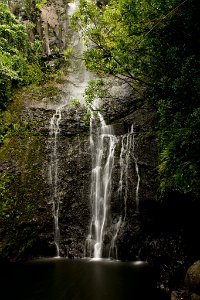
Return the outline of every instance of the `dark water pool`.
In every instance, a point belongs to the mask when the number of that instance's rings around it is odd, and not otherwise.
[[[19,299],[22,300],[108,300],[137,300],[158,299],[155,279],[151,268],[145,262],[125,262],[82,260],[75,260],[56,258],[58,259],[40,259],[26,263],[12,263],[7,265],[1,266],[1,278],[0,280],[1,300]]]

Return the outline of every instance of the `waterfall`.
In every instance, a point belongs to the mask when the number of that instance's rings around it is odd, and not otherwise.
[[[117,141],[117,137],[113,133],[113,129],[111,125],[106,125],[105,121],[100,113],[98,113],[98,117],[100,122],[100,127],[96,135],[94,131],[95,129],[93,126],[95,122],[94,112],[91,112],[90,131],[91,129],[90,137],[90,141],[92,156],[92,167],[91,190],[92,216],[92,220],[90,226],[90,232],[88,237],[86,241],[86,248],[87,246],[86,254],[89,250],[90,255],[97,259],[102,257],[103,238],[106,231],[107,219],[109,208],[109,202],[111,194],[112,176],[112,171],[114,163],[114,156],[115,148]]]
[[[118,197],[119,201],[123,201],[124,211],[124,213],[119,216],[119,221],[115,224],[113,237],[111,241],[109,256],[113,258],[118,259],[118,256],[116,243],[118,235],[120,228],[125,226],[127,211],[127,203],[129,184],[129,169],[131,157],[133,157],[137,179],[137,182],[135,192],[136,211],[139,212],[139,187],[140,179],[139,170],[136,157],[135,156],[134,149],[135,143],[133,126],[132,124],[131,129],[128,133],[123,135],[121,138],[121,148],[119,160],[120,174],[119,182],[118,186]]]
[[[120,175],[119,186],[118,190],[119,198],[120,199],[124,201],[124,214],[123,221],[124,223],[126,219],[127,209],[127,196],[129,185],[128,179],[129,175],[129,162],[131,158],[132,157],[133,157],[137,179],[136,189],[135,193],[136,209],[137,213],[139,210],[139,187],[140,179],[139,170],[136,157],[135,156],[135,142],[133,126],[132,124],[131,127],[130,131],[126,134],[122,136],[121,150],[119,163],[120,165]]]
[[[135,195],[136,203],[136,212],[139,212],[139,192],[140,178],[138,165],[136,156],[135,155],[135,138],[133,126],[132,124],[131,128],[131,132],[130,132],[132,139],[131,138],[132,149],[133,157],[135,165],[135,169],[137,178],[137,182]]]
[[[111,241],[111,244],[109,252],[109,258],[119,259],[118,258],[118,253],[117,249],[116,242],[120,228],[122,224],[122,217],[120,216],[118,221],[115,226],[115,233]]]
[[[66,86],[67,96],[69,100],[75,100],[73,99],[79,100],[81,104],[85,104],[83,93],[87,85],[88,81],[88,80],[96,78],[94,77],[96,76],[86,69],[86,67],[84,63],[83,54],[85,47],[83,40],[81,36],[81,30],[79,31],[74,31],[71,37],[70,41],[70,45],[72,48],[72,52],[70,56],[70,66],[68,69],[68,81]],[[77,4],[75,0],[74,2],[70,3],[68,3],[68,17],[70,18],[71,15],[75,12],[77,8]]]
[[[59,246],[60,238],[59,221],[58,223],[59,217],[59,213],[60,201],[58,191],[58,159],[57,150],[58,135],[60,131],[59,124],[60,124],[61,116],[61,108],[58,108],[54,114],[50,121],[50,126],[49,130],[50,136],[50,140],[49,140],[51,147],[50,161],[49,170],[49,181],[51,188],[51,199],[50,203],[52,204],[52,208],[54,223],[54,243],[56,247],[56,256],[59,257],[60,251]]]
[[[120,228],[124,227],[126,222],[127,206],[128,192],[130,181],[129,177],[130,161],[134,161],[137,180],[135,190],[136,211],[139,211],[139,187],[140,179],[138,166],[134,151],[135,142],[134,135],[133,125],[128,133],[118,137],[114,135],[114,131],[112,126],[106,124],[102,116],[98,111],[95,116],[95,112],[91,110],[90,127],[90,144],[92,156],[91,192],[90,197],[92,208],[92,221],[91,219],[89,234],[86,240],[86,256],[92,257],[96,259],[102,258],[104,237],[109,227],[108,223],[110,210],[110,203],[112,191],[112,173],[114,165],[114,158],[116,145],[121,146],[120,154],[118,159],[119,171],[119,180],[117,193],[118,195],[118,201],[123,201],[123,210],[119,216],[118,221],[112,227],[112,237],[110,243],[109,257],[118,259],[117,246],[116,244]],[[98,118],[101,127],[97,127],[96,118]]]

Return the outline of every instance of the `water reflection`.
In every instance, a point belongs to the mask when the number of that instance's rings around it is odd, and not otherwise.
[[[153,279],[152,270],[147,263],[143,262],[133,263],[126,263],[109,260],[93,260],[89,259],[81,260],[73,260],[59,258],[55,259],[41,259],[22,264],[10,264],[2,268],[1,290],[5,294],[3,300],[17,299],[24,300],[87,300],[142,300],[152,298],[156,299],[156,283]]]

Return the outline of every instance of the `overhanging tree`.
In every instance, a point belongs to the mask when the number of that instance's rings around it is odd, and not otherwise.
[[[72,18],[72,24],[81,30],[86,44],[88,47],[84,53],[85,64],[87,68],[101,75],[113,75],[129,82],[133,89],[143,95],[143,101],[148,101],[158,112],[159,122],[157,126],[160,150],[159,176],[160,184],[160,193],[163,198],[169,191],[175,191],[181,194],[189,194],[196,199],[200,195],[199,182],[200,161],[199,156],[200,111],[199,106],[200,82],[199,69],[199,39],[200,29],[199,18],[200,4],[198,0],[171,0],[165,1],[151,0],[147,1],[131,0],[111,0],[107,5],[98,7],[94,1],[80,0],[78,9]]]

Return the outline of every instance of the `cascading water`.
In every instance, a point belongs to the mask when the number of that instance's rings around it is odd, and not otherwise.
[[[134,137],[133,124],[129,133],[117,137],[114,135],[114,131],[111,125],[106,125],[102,116],[99,112],[97,115],[100,122],[100,127],[97,134],[96,133],[94,124],[96,120],[95,113],[91,111],[90,128],[90,143],[92,155],[92,167],[91,190],[92,217],[89,234],[86,240],[86,256],[92,257],[96,259],[102,258],[104,237],[107,231],[108,227],[109,213],[110,201],[112,194],[112,173],[114,165],[115,146],[121,146],[119,161],[120,175],[119,173],[118,201],[123,201],[123,210],[117,221],[113,227],[112,236],[110,243],[109,257],[118,259],[118,256],[116,242],[121,227],[125,226],[127,210],[127,203],[129,183],[129,162],[132,156],[134,161],[137,180],[135,191],[136,211],[139,211],[139,195],[138,197],[140,179],[138,166],[134,151]]]
[[[118,254],[117,247],[116,243],[118,235],[120,228],[122,225],[122,217],[120,216],[118,221],[115,226],[115,233],[111,241],[111,244],[109,252],[109,258],[111,258],[111,257],[118,260]]]
[[[58,191],[58,160],[57,149],[58,135],[60,131],[59,124],[60,124],[61,116],[61,108],[57,109],[50,121],[50,126],[49,130],[50,134],[50,142],[52,151],[51,152],[49,170],[49,182],[51,186],[51,194],[52,200],[51,198],[50,204],[52,204],[53,217],[54,221],[54,243],[56,247],[56,256],[59,257],[60,253],[59,245],[60,239],[60,233],[58,219],[59,221],[59,213],[60,201]]]
[[[135,155],[135,142],[134,129],[132,124],[131,128],[131,132],[130,133],[132,138],[131,139],[132,149],[133,157],[135,165],[135,169],[137,177],[137,182],[135,195],[136,203],[136,211],[139,212],[139,192],[140,178],[138,165],[136,156]]]
[[[92,214],[92,219],[90,227],[90,232],[88,237],[86,241],[86,254],[89,250],[90,255],[97,259],[102,258],[102,252],[103,240],[106,229],[107,222],[107,218],[109,207],[109,202],[111,194],[112,176],[112,171],[114,163],[114,154],[115,148],[117,141],[117,137],[113,133],[113,129],[111,125],[106,125],[105,121],[100,113],[98,113],[98,117],[100,122],[100,128],[97,130],[99,131],[96,136],[95,134],[93,125],[95,122],[94,114],[91,110],[91,115],[90,128],[91,132],[90,137],[90,142],[92,154],[92,167],[91,190]]]
[[[121,227],[125,226],[127,211],[127,203],[129,184],[129,179],[128,181],[129,173],[129,163],[132,155],[135,165],[135,169],[137,177],[137,182],[135,192],[136,210],[138,213],[139,209],[139,188],[140,178],[137,160],[134,153],[134,148],[135,144],[134,135],[133,125],[132,124],[131,129],[128,133],[121,136],[121,148],[119,160],[120,174],[119,184],[118,191],[118,197],[119,201],[123,202],[124,209],[124,213],[119,216],[119,220],[118,221],[115,225],[113,239],[112,237],[110,249],[109,256],[113,258],[118,259],[118,256],[116,243],[118,235],[120,228]]]
[[[119,198],[120,199],[124,201],[124,212],[123,221],[124,223],[126,219],[127,209],[127,196],[129,185],[128,186],[129,165],[130,158],[132,155],[135,165],[135,169],[137,177],[137,182],[135,195],[136,205],[136,210],[138,213],[139,209],[139,195],[138,197],[140,179],[138,166],[136,156],[135,158],[134,148],[135,144],[134,135],[133,124],[130,131],[126,134],[122,136],[121,149],[119,164],[120,164],[120,175],[119,186],[118,190]]]
[[[69,100],[75,100],[73,99],[79,100],[81,104],[85,104],[84,102],[83,93],[87,85],[89,79],[94,79],[94,74],[93,74],[87,70],[84,63],[83,54],[85,48],[82,37],[81,36],[81,31],[74,31],[71,37],[71,39],[70,43],[72,48],[72,52],[70,58],[70,68],[68,68],[68,81],[66,86],[67,96]],[[75,12],[77,8],[77,4],[75,0],[74,2],[68,3],[68,17],[70,18],[71,15]]]

